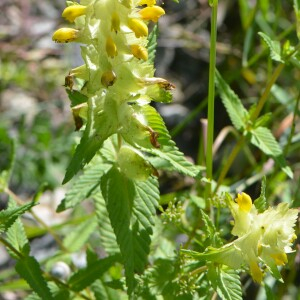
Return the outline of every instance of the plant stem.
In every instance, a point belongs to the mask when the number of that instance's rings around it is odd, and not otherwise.
[[[215,77],[216,55],[217,28],[217,20],[218,0],[213,0],[215,1],[211,1],[212,10],[211,19],[211,25],[210,48],[210,55],[209,76],[208,99],[208,120],[207,135],[206,158],[206,173],[207,178],[212,179],[213,171],[213,150],[214,128],[214,112],[215,90]],[[207,199],[211,192],[211,183],[206,184],[206,197]]]
[[[23,256],[18,250],[11,245],[11,244],[1,237],[0,238],[0,242],[5,246],[8,248],[17,255],[18,258],[19,256],[20,260]]]

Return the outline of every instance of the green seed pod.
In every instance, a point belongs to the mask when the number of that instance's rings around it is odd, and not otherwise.
[[[144,159],[142,154],[135,149],[128,146],[122,146],[120,150],[119,151],[117,161],[119,166],[121,170],[127,177],[131,179],[144,181],[148,179],[148,177],[152,174],[156,174],[155,170],[151,164]]]
[[[101,83],[106,87],[112,86],[115,82],[115,81],[117,78],[116,74],[111,70],[104,72],[101,78]]]

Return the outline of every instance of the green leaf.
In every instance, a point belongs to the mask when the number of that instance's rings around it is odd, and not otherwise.
[[[92,217],[84,222],[83,222],[79,225],[67,235],[63,242],[64,247],[70,252],[76,252],[80,250],[86,243],[90,236],[94,231],[97,225],[96,218]]]
[[[8,229],[6,232],[7,240],[18,252],[25,256],[29,256],[30,248],[29,243],[25,232],[24,227],[20,219],[17,219]],[[7,249],[11,256],[15,258],[15,259],[19,259],[20,257],[18,256],[12,251],[7,247]],[[9,204],[9,208],[15,208],[17,207],[14,201],[10,199]]]
[[[14,140],[10,138],[5,129],[1,128],[0,129],[0,192],[3,192],[8,186],[14,162],[15,154],[15,145]]]
[[[219,72],[217,70],[216,75],[216,83],[220,96],[229,116],[232,123],[237,130],[241,130],[246,127],[246,123],[249,117],[249,115],[247,111],[244,107],[240,99],[239,98],[221,76]]]
[[[25,257],[18,261],[15,267],[16,270],[21,277],[25,279],[33,290],[35,292],[44,300],[52,300],[53,298],[48,287],[46,282],[42,275],[42,272],[39,264],[34,257],[29,256],[25,256]]]
[[[0,211],[0,233],[7,230],[16,220],[16,219],[27,211],[31,209],[32,207],[36,205],[36,203],[34,202],[30,202],[19,207],[9,208],[5,210]]]
[[[94,202],[95,208],[98,224],[98,229],[100,233],[100,237],[101,243],[106,253],[111,254],[109,255],[115,254],[120,252],[120,250],[116,240],[116,237],[113,230],[108,214],[105,201],[100,191],[97,194],[93,195]]]
[[[101,186],[102,193],[106,203],[111,223],[117,239],[124,262],[126,281],[128,289],[128,294],[132,293],[135,285],[134,272],[142,273],[144,269],[150,249],[151,236],[154,223],[154,217],[156,213],[156,207],[158,206],[159,196],[158,184],[156,180],[150,177],[147,181],[133,181],[127,178],[114,167],[109,172],[102,177]]]
[[[211,284],[221,298],[225,300],[242,300],[242,291],[240,279],[238,272],[230,268],[213,265],[210,265],[208,272],[208,277]]]
[[[200,172],[203,168],[196,166],[190,162],[184,157],[183,153],[179,151],[175,144],[175,142],[171,140],[171,138],[162,118],[153,107],[148,105],[141,108],[147,120],[149,125],[158,135],[158,143],[160,144],[160,148],[152,148],[150,149],[146,148],[142,148],[143,151],[150,153],[157,156],[166,161],[169,168],[184,174],[192,177],[196,177]]]
[[[148,37],[148,43],[147,47],[148,53],[148,62],[152,64],[154,63],[156,51],[157,42],[158,30],[158,25],[155,25],[152,30]]]
[[[116,132],[117,128],[117,119],[112,118],[112,115],[116,115],[115,106],[116,105],[114,101],[108,97],[105,100],[94,97],[88,100],[88,118],[85,130],[79,144],[76,149],[71,161],[66,171],[65,177],[63,181],[63,184],[67,182],[94,157],[96,153],[100,148],[105,140],[111,135]],[[105,101],[105,103],[101,102]]]
[[[260,195],[254,202],[254,204],[259,213],[260,213],[264,212],[267,208],[267,201],[265,193],[266,189],[266,177],[264,176],[262,180],[261,187],[261,191]]]
[[[120,292],[109,287],[99,279],[92,284],[90,288],[91,290],[94,294],[96,300],[111,300],[122,299],[127,300],[128,298],[128,296],[124,294],[125,295],[121,295]]]
[[[68,283],[72,291],[80,291],[84,289],[90,285],[95,281],[101,277],[113,264],[120,261],[120,255],[114,255],[94,262],[83,269],[81,269],[72,275],[69,280]]]
[[[63,211],[69,208],[73,208],[84,200],[90,197],[100,184],[101,176],[106,172],[107,172],[111,165],[104,163],[99,159],[96,159],[91,162],[88,168],[85,169],[84,174],[79,177],[74,183],[71,189],[67,193],[65,197],[59,205],[57,209],[57,213]]]
[[[267,45],[270,51],[270,55],[273,60],[276,61],[284,63],[284,61],[281,56],[281,47],[279,42],[277,41],[273,41],[269,36],[262,32],[257,33],[260,35]]]
[[[259,128],[254,128],[250,131],[251,137],[251,143],[257,147],[266,154],[274,158],[275,162],[279,165],[283,172],[284,172],[291,178],[293,178],[293,174],[291,170],[286,164],[286,162],[283,156],[282,151],[279,145],[271,132],[268,128],[264,127],[257,127]]]
[[[80,104],[85,103],[88,101],[88,97],[77,91],[76,90],[72,90],[66,89],[66,91],[71,102],[71,107],[73,107]]]

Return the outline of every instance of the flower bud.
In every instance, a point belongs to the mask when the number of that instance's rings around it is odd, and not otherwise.
[[[62,12],[62,17],[66,19],[68,21],[73,23],[76,18],[80,16],[85,14],[86,12],[86,8],[88,7],[81,5],[71,5],[64,9],[63,14]]]
[[[128,23],[128,27],[134,32],[136,37],[139,38],[139,37],[148,36],[148,28],[146,24],[141,20],[137,19],[129,19]]]
[[[108,88],[108,87],[113,85],[117,77],[115,73],[111,70],[104,72],[101,78],[101,81],[102,85],[103,85]]]
[[[117,162],[121,170],[127,177],[131,179],[144,181],[148,179],[149,176],[153,173],[154,169],[150,163],[145,160],[140,152],[139,152],[135,149],[128,146],[122,146],[118,154]]]
[[[61,28],[57,30],[53,33],[52,40],[58,43],[66,43],[75,41],[79,36],[79,30],[78,30],[71,28]]]
[[[118,13],[114,12],[112,15],[111,22],[111,31],[115,31],[117,33],[119,30],[120,32],[120,19]]]
[[[152,20],[150,21],[157,22],[160,17],[165,14],[165,13],[164,9],[158,6],[153,6],[149,7],[146,7],[140,10],[139,13],[142,18],[143,19],[147,21]]]
[[[134,56],[139,59],[143,59],[145,61],[149,60],[148,59],[148,52],[146,48],[142,46],[138,45],[131,45],[130,48],[131,46],[131,51]]]
[[[117,47],[112,38],[110,37],[108,37],[106,41],[106,51],[108,56],[112,58],[114,58],[117,54]]]

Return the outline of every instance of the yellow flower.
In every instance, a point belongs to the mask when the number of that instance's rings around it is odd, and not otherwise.
[[[112,58],[114,58],[117,54],[117,47],[112,38],[110,37],[108,37],[106,41],[106,51],[108,56]]]
[[[141,20],[137,19],[129,19],[128,23],[128,27],[134,32],[136,37],[139,38],[139,37],[148,36],[148,28],[146,24]]]
[[[157,22],[159,18],[160,17],[165,14],[165,10],[158,6],[152,6],[150,7],[146,7],[140,10],[139,13],[142,19],[149,21],[150,20],[154,22]]]
[[[120,30],[120,19],[118,13],[114,12],[112,15],[111,20],[111,30],[117,32]]]
[[[52,37],[52,40],[58,43],[66,43],[75,41],[79,36],[79,30],[74,29],[70,28],[61,28],[54,32],[54,33]]]
[[[242,211],[249,212],[251,210],[252,206],[252,202],[251,197],[247,194],[243,192],[241,193],[239,193],[237,198],[235,199],[239,206],[239,207]]]
[[[63,14],[62,12],[62,17],[64,18],[70,22],[74,22],[75,19],[80,16],[85,14],[86,12],[86,8],[88,7],[81,5],[71,5],[64,9]]]
[[[131,46],[131,51],[134,56],[139,59],[144,59],[142,60],[147,61],[148,57],[148,52],[146,48],[142,46],[138,45],[131,45],[130,48]]]

